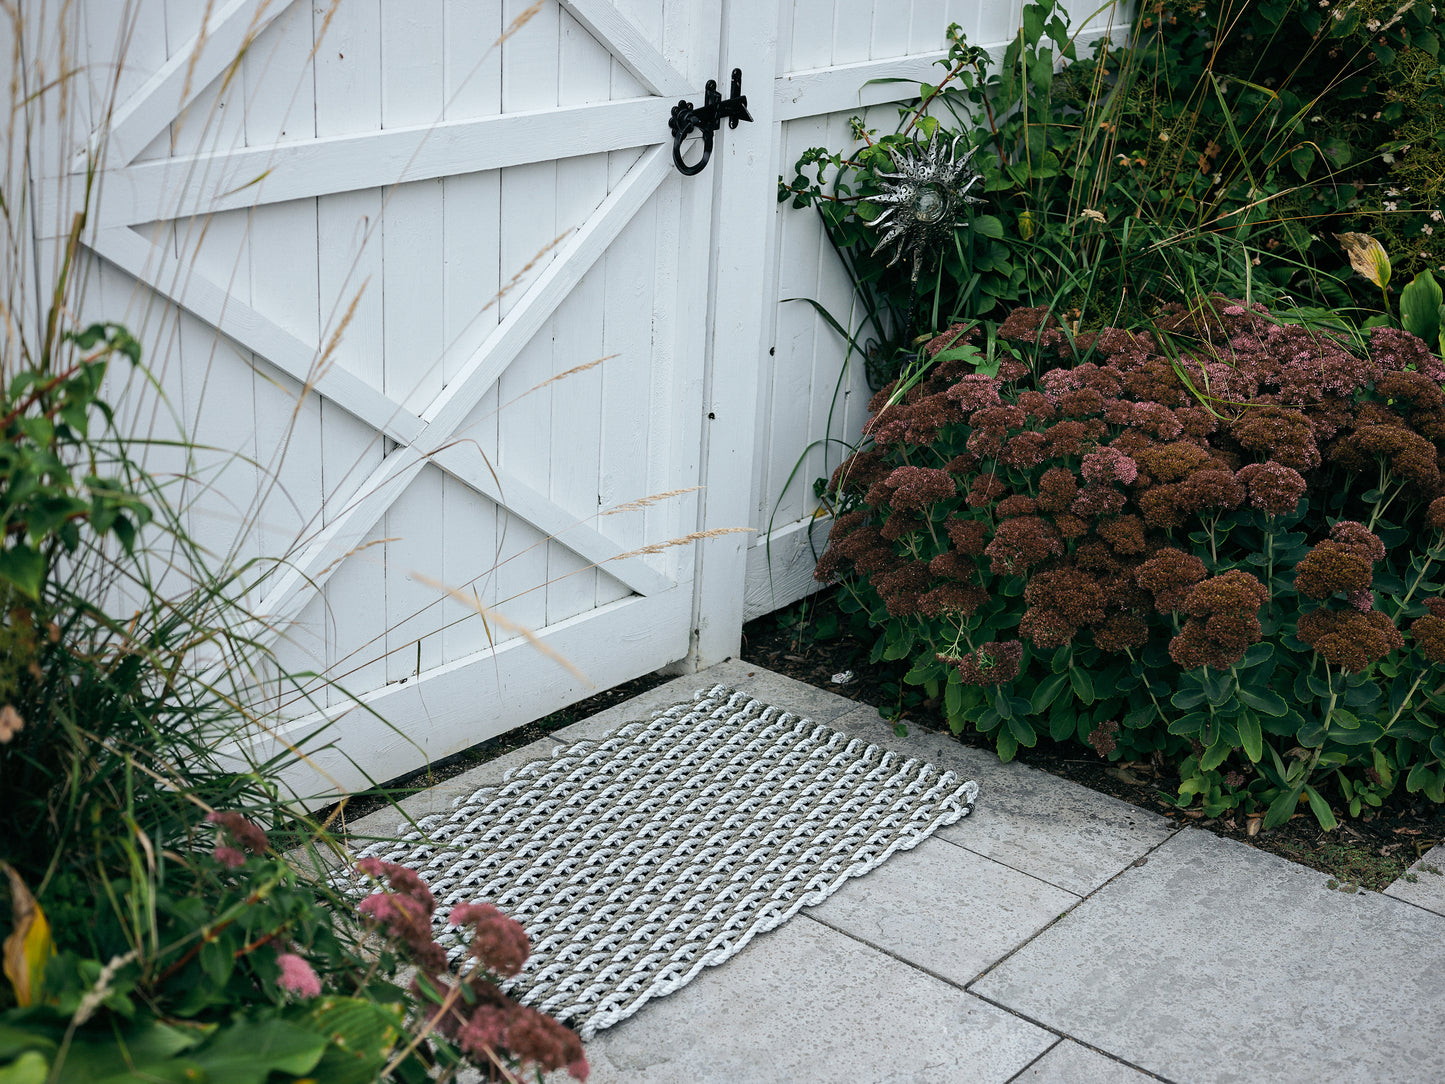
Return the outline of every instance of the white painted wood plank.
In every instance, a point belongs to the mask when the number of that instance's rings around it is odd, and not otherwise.
[[[383,687],[387,682],[386,643],[387,614],[386,607],[387,581],[384,563],[385,543],[379,525],[349,550],[338,549],[330,555],[335,566],[325,585],[327,677],[338,685],[327,694],[331,705],[345,703],[349,695],[363,695]],[[293,615],[289,614],[270,623],[269,628],[288,626]],[[336,431],[328,417],[325,421],[328,438]],[[266,621],[266,610],[260,610],[261,619]]]
[[[105,139],[112,162],[131,162],[169,123],[244,51],[259,31],[288,7],[293,0],[231,0],[216,7],[203,33],[172,52],[170,57],[136,92],[114,110]]]
[[[910,53],[922,53],[947,50],[946,29],[951,21],[963,22],[955,14],[950,17],[950,0],[912,0],[912,16],[910,30]]]
[[[451,345],[474,323],[478,335],[494,330],[498,319],[500,203],[500,173],[496,170],[446,178],[444,185],[445,286],[443,296],[444,341]],[[443,484],[443,563],[445,583],[465,589],[485,605],[493,603],[496,576],[490,574],[498,560],[495,505],[449,473]],[[478,405],[485,419],[473,422],[456,435],[456,441],[432,459],[446,470],[445,456],[453,456],[471,466],[490,483],[496,459],[495,389]],[[487,626],[480,614],[449,598],[443,605],[443,659],[447,663],[488,647]],[[453,106],[478,113],[500,108],[500,68],[492,85],[465,84],[468,93],[456,99]],[[456,376],[446,360],[456,356],[449,352],[443,362],[443,378],[449,384]],[[500,29],[500,11],[493,11],[492,36]],[[476,27],[479,41],[483,28]]]
[[[900,78],[916,83],[936,78],[940,70],[932,65],[945,53],[940,50],[933,53],[900,56],[840,66],[788,71],[775,80],[775,104],[777,120],[785,121],[843,111],[857,112],[867,106],[894,101],[916,92],[916,86],[910,88],[908,83],[889,83],[866,85],[871,80],[881,78]]]
[[[774,99],[762,94],[750,107],[756,123],[733,130],[714,153],[715,185],[714,220],[727,223],[727,244],[718,246],[704,403],[707,413],[716,417],[703,429],[703,482],[706,487],[701,525],[704,530],[748,524],[751,477],[738,467],[755,449],[757,391],[767,325],[756,299],[758,271],[767,260],[769,219],[775,214]],[[725,534],[699,542],[693,626],[699,632],[688,662],[699,667],[736,655],[740,645],[748,534]],[[724,67],[751,71],[777,71],[777,57],[770,6],[763,0],[741,0],[729,8],[730,18],[724,30]]]
[[[599,500],[602,506],[610,510],[660,492],[649,488],[649,431],[653,354],[652,320],[658,301],[655,285],[659,262],[654,203],[641,210],[606,255],[603,353],[613,359],[604,365],[604,414],[600,440]],[[630,550],[650,542],[645,509],[609,513],[599,526]],[[672,262],[677,256],[669,252],[662,258]]]
[[[596,38],[607,46],[620,64],[652,94],[671,99],[685,96],[698,90],[644,37],[640,29],[609,0],[561,0],[562,7]]]
[[[229,295],[224,287],[199,274],[185,275],[184,265],[171,251],[146,241],[131,230],[122,228],[99,233],[94,251],[248,348],[258,353],[295,381],[309,382],[319,393],[399,442],[409,442],[422,430],[422,423],[364,380],[337,366],[328,367],[317,377],[318,346],[305,342],[254,308]],[[346,338],[348,357],[355,352],[350,347],[365,349],[355,320]],[[342,301],[335,319],[339,320],[349,302],[344,295],[335,295],[329,302]],[[346,287],[353,276],[345,275]]]
[[[657,598],[624,600],[549,630],[547,645],[581,670],[588,680],[580,680],[523,639],[513,639],[493,652],[483,651],[425,673],[420,680],[392,685],[365,696],[361,705],[335,706],[324,717],[310,716],[257,736],[251,755],[261,758],[284,752],[283,740],[298,745],[308,758],[285,773],[284,779],[301,803],[311,809],[335,800],[335,795],[393,779],[547,714],[592,693],[658,669],[682,655],[690,593],[681,587]],[[389,724],[386,720],[410,720],[405,726]]]
[[[444,112],[446,120],[470,119],[501,112],[501,48],[495,44],[503,30],[500,7],[494,4],[479,4],[472,0],[444,0],[442,49],[444,76]]]
[[[506,366],[497,369],[496,385],[501,406],[497,417],[499,467],[543,493],[550,493],[549,432],[553,386],[529,391],[566,367],[553,361],[557,313],[567,299],[560,296]],[[558,220],[557,183],[559,162],[541,161],[503,169],[501,180],[500,276],[509,283],[520,273],[517,290],[501,298],[499,306],[504,322],[525,295],[526,286],[560,263],[561,255],[548,249],[554,238],[575,224]],[[547,5],[534,15],[522,30],[504,44],[502,90],[504,108],[509,111],[554,107],[560,104],[563,10]],[[498,532],[507,574],[499,578],[498,610],[506,617],[530,629],[540,629],[547,623],[548,545],[510,512],[504,499],[499,508]],[[511,20],[523,8],[522,0],[506,0],[503,16]]]
[[[832,23],[831,64],[836,65],[866,61],[871,56],[873,9],[873,0],[835,0]]]
[[[813,571],[826,543],[832,518],[819,518],[788,524],[765,540],[760,539],[748,548],[743,617],[745,622],[780,609],[823,588],[813,577]]]
[[[343,1],[324,14],[317,13],[313,21],[318,40],[315,49],[315,107],[317,136],[322,139],[358,133],[371,133],[381,129],[381,33],[379,4],[348,3]]]
[[[582,155],[671,142],[667,124],[671,103],[657,99],[641,99],[444,122],[434,125],[242,150],[232,154],[144,163],[104,175],[106,197],[94,218],[95,225],[105,228],[363,189]],[[62,203],[73,203],[81,189],[77,180],[41,194],[42,220],[53,237],[65,228],[55,218]]]
[[[836,0],[793,0],[792,32],[790,41],[791,51],[780,67],[773,70],[791,70],[821,68],[829,66],[832,60],[832,43]]]
[[[381,515],[333,549],[315,544],[365,492],[364,488],[380,468],[387,443],[376,428],[338,410],[334,401],[322,401],[322,472],[326,497],[322,507],[322,531],[309,537],[297,560],[309,554],[336,571],[323,586],[326,609],[327,673],[355,691],[368,691],[385,683],[386,579]],[[379,394],[383,390],[382,305],[382,192],[364,189],[323,195],[317,200],[317,242],[320,344],[332,348],[327,361]],[[380,4],[341,3],[313,15],[316,133],[319,140],[378,131],[382,124]],[[269,597],[296,572],[290,566],[270,586]],[[327,696],[334,704],[342,694],[330,689]],[[276,617],[287,621],[294,611]]]
[[[894,57],[908,53],[909,29],[909,19],[901,17],[899,6],[894,0],[873,0],[872,10],[869,57],[875,59]]]
[[[312,18],[310,4],[292,3],[259,35],[242,62],[246,96],[245,121],[247,147],[254,147],[313,140],[316,134]]]
[[[605,405],[602,397],[603,373],[599,367],[576,373],[552,384],[548,436],[548,494],[552,501],[583,517],[595,514],[598,505],[601,433]],[[605,319],[605,285],[602,266],[594,266],[563,302],[553,323],[553,359],[558,372],[604,357],[602,342]],[[559,100],[565,104],[610,98],[612,58],[599,50],[589,31],[564,12],[559,53]],[[547,622],[551,624],[591,609],[597,604],[598,574],[569,547],[553,545],[549,546]],[[556,178],[556,216],[563,223],[581,222],[605,196],[608,185],[607,155],[601,154],[559,161]]]
[[[443,538],[445,529],[442,474],[433,466],[419,472],[396,503],[387,511],[385,557],[387,584],[386,645],[386,672],[388,682],[413,678],[443,662],[441,630],[443,592],[434,585],[443,582]]]

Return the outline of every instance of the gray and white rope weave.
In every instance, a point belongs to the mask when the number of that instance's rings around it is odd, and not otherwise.
[[[630,723],[605,740],[578,742],[514,771],[501,786],[485,788],[458,802],[452,814],[429,817],[399,843],[375,845],[364,852],[417,869],[438,899],[439,939],[458,960],[463,949],[441,924],[454,903],[489,901],[526,927],[534,948],[525,970],[506,987],[514,997],[575,1027],[584,1039],[636,1012],[648,1000],[680,989],[704,967],[721,963],[802,908],[823,901],[850,878],[860,876],[971,812],[979,788],[929,764],[888,752],[719,685],[644,722]]]

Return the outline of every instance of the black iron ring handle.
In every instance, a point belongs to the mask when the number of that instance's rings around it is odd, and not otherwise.
[[[673,150],[673,158],[676,168],[685,175],[692,176],[701,172],[709,162],[714,143],[714,133],[712,127],[699,119],[689,102],[681,101],[673,111],[670,125],[674,133]],[[694,128],[700,129],[703,137],[703,155],[697,163],[690,165],[684,161],[682,153],[682,142]]]

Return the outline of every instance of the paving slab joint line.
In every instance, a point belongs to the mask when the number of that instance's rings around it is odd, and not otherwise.
[[[1119,1064],[1125,1066],[1151,1079],[1159,1081],[1163,1084],[1177,1084],[1171,1080],[1099,1048],[1071,1036],[1065,1036],[1053,1029],[1045,1029],[1061,1036],[1058,1042],[1050,1046],[1003,1084],[1013,1084],[1023,1080],[1025,1074],[1060,1046],[1066,1040]]]
[[[864,946],[869,949],[892,959],[911,969],[931,977],[963,992],[968,992],[965,985],[901,955],[890,949],[851,932],[808,912],[804,911],[794,918],[795,922],[798,918],[806,918]]]
[[[1023,1076],[1027,1072],[1060,1046],[1066,1040],[1059,1036],[1056,1041],[1029,1062],[1016,1074],[1003,1083],[1010,1084],[1022,1080]]]
[[[1047,932],[1099,892],[1132,869],[1144,864],[1155,852],[1173,839],[1184,830],[1184,825],[1177,828],[1141,856],[1130,862],[1121,870],[1084,895],[1035,933],[1018,944],[1011,950],[986,968],[967,983],[964,988],[968,992],[977,996],[971,987],[982,980],[1034,940]]]

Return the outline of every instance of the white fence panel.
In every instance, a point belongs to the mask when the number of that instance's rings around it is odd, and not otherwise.
[[[814,479],[828,477],[861,434],[870,395],[859,356],[846,360],[847,344],[802,297],[817,301],[840,323],[854,332],[862,325],[862,311],[815,212],[780,204],[770,226],[771,265],[764,280],[772,304],[761,370],[751,511],[756,532],[748,553],[744,614],[749,619],[782,607],[818,589],[811,570],[826,540],[829,521],[813,494]],[[971,42],[992,48],[997,57],[1013,36],[1022,14],[1022,0],[999,4],[967,0],[799,0],[779,7],[779,69],[775,82],[775,173],[789,176],[801,152],[811,146],[850,149],[849,117],[863,115],[869,126],[887,132],[898,122],[893,101],[912,97],[918,82],[935,80],[942,71],[933,63],[946,53],[946,26],[958,22]],[[1103,30],[1111,16],[1107,9],[1086,25]],[[909,83],[865,84],[883,78],[905,78]]]

